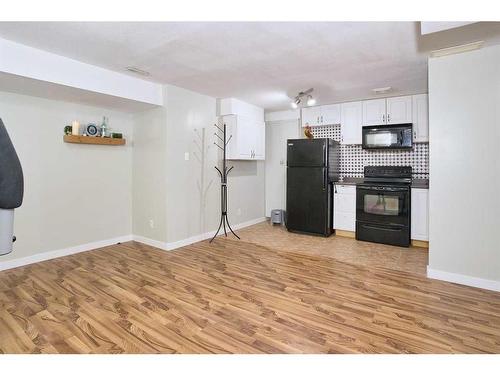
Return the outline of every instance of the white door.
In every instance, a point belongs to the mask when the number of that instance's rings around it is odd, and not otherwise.
[[[376,125],[381,125],[386,124],[386,99],[377,99],[373,100],[369,100],[363,101],[363,126]]]
[[[256,136],[255,124],[255,120],[250,119],[243,116],[237,116],[237,133],[236,138],[238,159],[252,159]]]
[[[429,216],[428,207],[428,189],[412,189],[411,194],[411,238],[413,239],[427,241],[428,239],[428,214]]]
[[[429,129],[428,106],[428,94],[421,94],[419,95],[415,95],[412,97],[413,101],[412,107],[413,117],[413,142],[429,142]]]
[[[350,231],[355,231],[355,221],[356,199],[356,187],[347,185],[334,185],[334,229]]]
[[[280,122],[268,122],[265,127],[266,135],[265,139],[266,145],[265,174],[265,192],[266,210],[265,215],[269,217],[272,209],[286,209],[286,171],[287,139],[294,139],[299,138],[299,122],[295,120]]]
[[[387,109],[386,124],[403,124],[412,122],[412,96],[402,96],[400,97],[387,98]]]
[[[257,160],[264,160],[265,158],[265,140],[266,136],[265,131],[265,123],[263,122],[257,122],[255,131],[256,133],[254,149],[254,156],[253,158]]]
[[[341,108],[341,144],[362,144],[362,101],[354,102],[342,103]]]
[[[329,125],[340,124],[341,122],[341,105],[339,104],[334,104],[332,105],[327,105],[321,106],[319,107],[321,112],[320,115],[320,121],[321,125]]]
[[[301,112],[302,120],[302,126],[304,127],[308,125],[311,126],[317,126],[321,125],[320,119],[321,113],[320,107],[305,107],[307,108],[302,108]]]

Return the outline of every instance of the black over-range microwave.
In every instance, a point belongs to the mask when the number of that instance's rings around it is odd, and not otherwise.
[[[413,147],[412,136],[412,123],[407,124],[387,125],[365,126],[362,127],[362,149],[409,149]]]

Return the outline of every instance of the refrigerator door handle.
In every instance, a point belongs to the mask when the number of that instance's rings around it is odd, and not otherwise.
[[[327,187],[327,179],[328,173],[327,168],[324,168],[323,185],[323,191],[325,191]]]

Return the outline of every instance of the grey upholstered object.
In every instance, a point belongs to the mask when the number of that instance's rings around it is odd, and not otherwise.
[[[10,139],[2,120],[0,118],[0,209],[13,209],[19,207],[22,203],[24,191],[23,173],[21,165],[13,145]]]

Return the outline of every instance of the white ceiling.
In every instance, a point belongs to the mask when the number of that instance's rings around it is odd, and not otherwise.
[[[419,22],[285,22],[211,22],[167,22],[147,23],[122,22],[118,23],[46,22],[0,22],[0,37],[89,63],[121,72],[128,66],[134,66],[150,72],[152,81],[172,84],[215,97],[235,97],[268,109],[288,109],[290,98],[300,91],[313,87],[319,104],[373,97],[372,88],[390,86],[394,88],[392,95],[427,92],[427,58],[431,50],[484,39],[488,44],[500,44],[500,22],[478,23],[446,31],[421,36]]]

